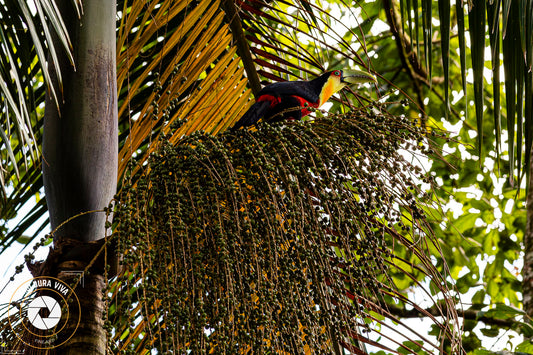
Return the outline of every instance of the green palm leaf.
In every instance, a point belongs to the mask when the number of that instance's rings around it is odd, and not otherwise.
[[[0,153],[0,219],[5,223],[19,215],[24,206],[37,195],[42,187],[42,180],[40,164],[40,146],[45,96],[45,90],[51,90],[53,100],[58,101],[63,93],[54,91],[49,72],[54,71],[60,75],[56,53],[65,51],[72,60],[69,38],[54,0],[27,1],[23,0],[10,0],[3,3],[0,10]],[[32,223],[42,218],[47,211],[43,200],[25,216],[19,217],[20,222],[3,236],[0,242],[1,251],[23,235]],[[32,238],[46,226],[47,222],[42,222],[36,228]],[[73,1],[77,10],[81,12],[79,0]]]
[[[527,0],[523,1],[470,1],[458,0],[454,10],[450,9],[446,1],[438,1],[440,23],[438,27],[441,44],[441,54],[440,59],[444,65],[444,105],[449,107],[449,79],[446,64],[451,53],[447,39],[450,35],[450,18],[455,12],[457,21],[457,35],[459,42],[460,63],[465,101],[465,121],[467,117],[468,101],[466,93],[467,88],[466,77],[467,70],[471,68],[473,73],[474,103],[476,114],[477,144],[478,154],[482,154],[483,137],[487,134],[487,126],[494,128],[496,144],[494,149],[499,160],[501,140],[501,80],[499,76],[500,56],[503,56],[503,64],[505,79],[505,111],[507,122],[506,127],[508,134],[509,175],[512,183],[516,174],[520,180],[523,175],[529,174],[530,154],[532,141],[531,134],[533,110],[530,98],[532,77],[531,72],[533,40],[531,33],[533,27],[532,2]],[[415,40],[418,44],[418,32],[430,33],[432,25],[427,17],[431,6],[423,1],[421,6],[415,1],[400,0],[401,6],[409,15],[414,14],[414,21],[408,20],[409,29],[415,33]],[[483,73],[486,64],[484,55],[486,44],[485,37],[490,37],[491,52],[492,88],[494,99],[492,103],[494,114],[491,119],[483,113],[486,103],[484,98]],[[422,42],[425,49],[426,69],[431,70],[431,37],[424,35]],[[467,64],[465,40],[466,32],[469,32],[471,46],[470,51],[473,63]],[[468,28],[465,28],[464,5],[468,6]]]
[[[38,160],[38,137],[34,134],[39,131],[35,109],[44,102],[44,97],[39,90],[39,85],[45,85],[53,94],[54,100],[58,101],[58,94],[51,83],[50,70],[59,71],[56,51],[65,51],[69,54],[71,46],[62,20],[54,1],[48,0],[29,1],[19,0],[9,0],[0,9],[0,18],[2,22],[0,26],[0,108],[2,117],[1,124],[0,147],[9,154],[0,156],[0,198],[6,199],[6,188],[13,175],[20,179],[20,170],[24,167],[28,167],[28,157],[34,161]],[[15,155],[13,148],[19,142],[26,149],[18,149]],[[58,42],[51,41],[53,35],[57,36]],[[23,155],[23,159],[16,158],[18,154]],[[44,80],[38,78],[42,75]],[[43,63],[48,63],[46,68]],[[50,54],[49,60],[46,54]]]

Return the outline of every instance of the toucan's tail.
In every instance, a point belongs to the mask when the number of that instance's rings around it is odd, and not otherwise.
[[[270,101],[258,101],[251,106],[248,110],[235,124],[231,129],[233,131],[238,129],[242,127],[250,126],[256,123],[263,117],[267,110],[270,106]]]

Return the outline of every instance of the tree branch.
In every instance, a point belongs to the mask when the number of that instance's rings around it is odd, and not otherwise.
[[[243,63],[244,68],[246,72],[250,86],[255,96],[261,89],[261,84],[255,66],[248,43],[245,36],[244,31],[233,0],[225,0],[221,3],[229,23],[233,38],[237,47],[237,51]]]
[[[500,319],[489,317],[483,315],[479,316],[480,312],[475,310],[470,309],[468,310],[457,310],[457,315],[461,317],[466,320],[475,320],[486,324],[504,328],[510,328],[517,322],[513,319]],[[389,311],[391,313],[401,318],[422,318],[427,316],[420,311],[416,309],[407,310],[403,308],[387,305],[386,307]],[[436,317],[442,316],[442,313],[435,307],[430,308],[426,309],[423,311]]]

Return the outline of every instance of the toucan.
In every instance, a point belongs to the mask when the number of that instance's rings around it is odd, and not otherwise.
[[[261,118],[265,121],[270,123],[290,119],[298,120],[310,113],[313,108],[318,108],[323,104],[335,93],[350,84],[356,84],[376,81],[374,76],[364,71],[348,70],[333,70],[327,72],[312,80],[308,81],[289,81],[270,84],[261,89],[256,97],[256,101],[240,119],[236,123],[231,129],[234,130],[256,124]]]

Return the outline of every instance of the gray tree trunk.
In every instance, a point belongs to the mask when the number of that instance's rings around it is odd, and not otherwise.
[[[54,247],[40,272],[71,282],[73,277],[68,272],[85,270],[95,251],[94,243],[105,236],[105,213],[97,212],[75,217],[81,213],[106,208],[116,193],[118,151],[118,134],[116,72],[116,0],[84,0],[82,17],[78,17],[71,0],[57,0],[73,44],[75,70],[65,55],[60,59],[63,83],[58,106],[47,96],[43,137],[43,171],[45,191],[52,231],[59,227],[54,234]],[[81,320],[74,335],[63,345],[55,349],[56,354],[105,354],[106,334],[103,328],[102,312],[103,312],[102,292],[105,282],[101,266],[84,275],[83,285],[79,285],[75,291],[81,302]]]
[[[116,79],[116,41],[115,36],[116,0],[83,0],[83,15],[79,21],[71,4],[72,0],[61,0],[61,7],[73,45],[74,57],[76,69],[73,69],[66,56],[62,57],[63,96],[60,101],[59,113],[53,101],[48,100],[46,105],[43,144],[43,168],[45,193],[49,210],[52,231],[68,219],[81,213],[104,208],[108,205],[116,191],[118,150],[118,133]],[[71,238],[86,242],[101,239],[104,235],[105,213],[93,213],[72,219],[54,234],[54,239]]]

